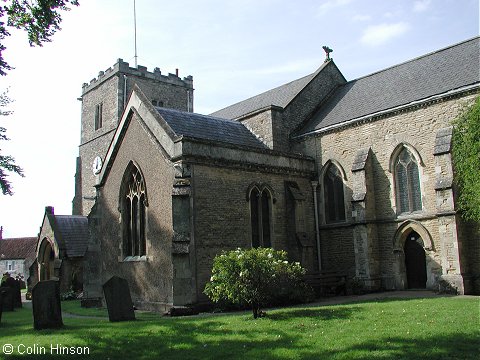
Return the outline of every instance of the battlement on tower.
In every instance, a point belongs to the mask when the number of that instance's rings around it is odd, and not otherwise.
[[[176,74],[168,73],[168,75],[162,75],[160,68],[156,67],[154,68],[153,72],[148,71],[147,67],[139,65],[135,68],[130,66],[128,62],[123,61],[120,57],[113,66],[104,71],[100,71],[97,77],[92,79],[89,83],[83,83],[82,88],[82,95],[92,90],[105,81],[118,73],[128,76],[129,75],[159,81],[173,85],[180,86],[193,89],[193,77],[190,75],[182,79],[178,75],[178,69],[176,70]]]

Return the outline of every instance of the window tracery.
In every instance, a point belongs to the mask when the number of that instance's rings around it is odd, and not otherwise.
[[[420,181],[420,177],[418,165],[416,158],[413,155],[404,145],[399,153],[395,161],[394,167],[395,185],[397,209],[399,213],[404,213],[422,210],[422,205]]]
[[[132,164],[130,168],[127,176],[124,180],[124,190],[122,198],[123,204],[122,218],[124,251],[124,256],[146,256],[146,236],[145,232],[146,226],[146,208],[147,204],[145,183],[142,175],[138,168]]]

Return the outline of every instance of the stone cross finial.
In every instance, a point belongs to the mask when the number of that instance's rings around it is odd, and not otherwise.
[[[333,49],[332,49],[327,46],[324,46],[322,47],[325,52],[326,56],[325,61],[323,62],[327,62],[331,60],[330,55],[331,52],[333,52]]]

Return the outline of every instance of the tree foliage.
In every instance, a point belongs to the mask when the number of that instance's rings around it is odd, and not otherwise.
[[[206,285],[204,293],[214,302],[227,302],[242,306],[248,306],[252,308],[254,319],[262,315],[261,307],[277,302],[281,299],[298,302],[310,296],[308,286],[302,281],[306,270],[297,262],[293,263],[287,262],[287,253],[283,251],[276,251],[270,248],[254,248],[252,249],[239,249],[223,253],[215,257],[210,281]]]
[[[6,72],[12,68],[6,61],[3,56],[5,50],[4,39],[11,35],[9,29],[13,28],[23,30],[27,32],[29,42],[31,46],[42,46],[42,43],[51,41],[51,38],[56,31],[61,29],[60,24],[62,20],[60,11],[66,11],[70,10],[69,5],[78,6],[79,4],[77,0],[0,0],[0,75],[6,75]]]
[[[459,190],[459,194],[457,202],[463,218],[469,220],[480,221],[480,97],[477,97],[473,105],[465,110],[453,121],[454,129],[452,143],[452,152],[455,171],[455,182]]]
[[[15,159],[11,156],[2,154],[0,148],[0,188],[4,196],[5,195],[13,195],[11,184],[7,179],[7,172],[12,172],[17,174],[23,177],[24,176],[22,168],[15,164]],[[11,111],[3,109],[9,104],[13,101],[8,97],[7,92],[3,92],[5,93],[0,94],[0,116],[6,116],[12,113]],[[0,141],[5,140],[3,141],[9,140],[6,135],[6,129],[0,126]]]

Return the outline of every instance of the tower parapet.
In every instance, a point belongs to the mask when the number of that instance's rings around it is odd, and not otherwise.
[[[122,73],[128,76],[129,75],[153,80],[193,89],[193,78],[190,74],[186,77],[182,78],[178,76],[178,68],[175,74],[169,73],[163,76],[159,67],[154,68],[153,72],[148,71],[147,67],[140,65],[136,67],[130,67],[129,63],[120,58],[119,58],[115,64],[104,71],[100,71],[97,77],[93,78],[89,83],[83,83],[82,88],[82,95],[92,90],[102,83],[118,73]]]

